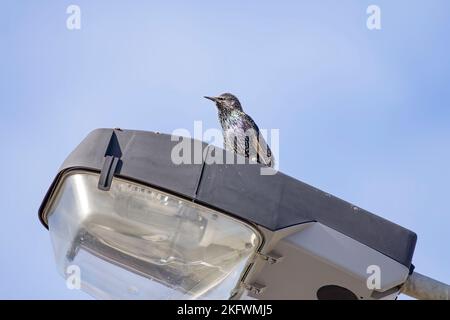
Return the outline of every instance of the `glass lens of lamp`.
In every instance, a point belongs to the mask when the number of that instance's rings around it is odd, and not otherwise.
[[[260,237],[252,227],[231,217],[161,191],[121,179],[114,178],[109,192],[97,189],[99,175],[91,173],[79,172],[67,175],[59,185],[46,214],[58,269],[71,287],[79,286],[94,297],[106,299],[226,299],[230,297],[250,259],[260,244]]]

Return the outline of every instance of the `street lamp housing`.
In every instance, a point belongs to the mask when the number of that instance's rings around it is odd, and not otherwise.
[[[81,271],[81,288],[97,298],[188,299],[216,299],[239,298],[270,299],[395,299],[412,269],[411,263],[417,236],[413,232],[279,172],[274,175],[260,175],[260,164],[218,164],[208,161],[209,151],[224,153],[228,151],[186,138],[191,144],[200,143],[206,157],[199,163],[175,164],[171,159],[172,150],[178,142],[173,136],[151,132],[116,129],[97,129],[90,133],[66,159],[49,189],[39,210],[40,220],[50,231],[58,269],[67,278],[67,266],[76,265]]]

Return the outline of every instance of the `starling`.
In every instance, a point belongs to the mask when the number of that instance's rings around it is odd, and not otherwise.
[[[222,129],[224,144],[225,149],[236,153],[250,159],[250,160],[269,167],[274,167],[274,158],[270,149],[266,142],[262,136],[258,127],[251,117],[245,113],[237,97],[229,93],[225,93],[215,97],[204,96],[206,98],[215,102],[218,110],[219,119]]]

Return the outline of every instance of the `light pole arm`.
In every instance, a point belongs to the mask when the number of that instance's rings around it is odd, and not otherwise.
[[[402,288],[401,293],[420,300],[450,300],[450,286],[446,284],[428,277],[417,272],[413,272],[408,278]]]

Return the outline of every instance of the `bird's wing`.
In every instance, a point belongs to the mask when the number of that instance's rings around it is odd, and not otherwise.
[[[271,151],[270,147],[269,147],[264,139],[260,134],[256,139],[250,139],[252,143],[252,146],[256,152],[257,156],[257,162],[258,162],[269,167],[274,167],[274,158]]]
[[[256,162],[260,163],[269,167],[274,167],[275,161],[272,153],[270,148],[264,138],[260,133],[259,128],[250,116],[246,115],[247,120],[250,125],[245,130],[253,129],[253,132],[246,136],[246,141],[247,147],[250,151],[246,151],[246,156],[250,156],[252,159],[251,155],[256,155]]]

